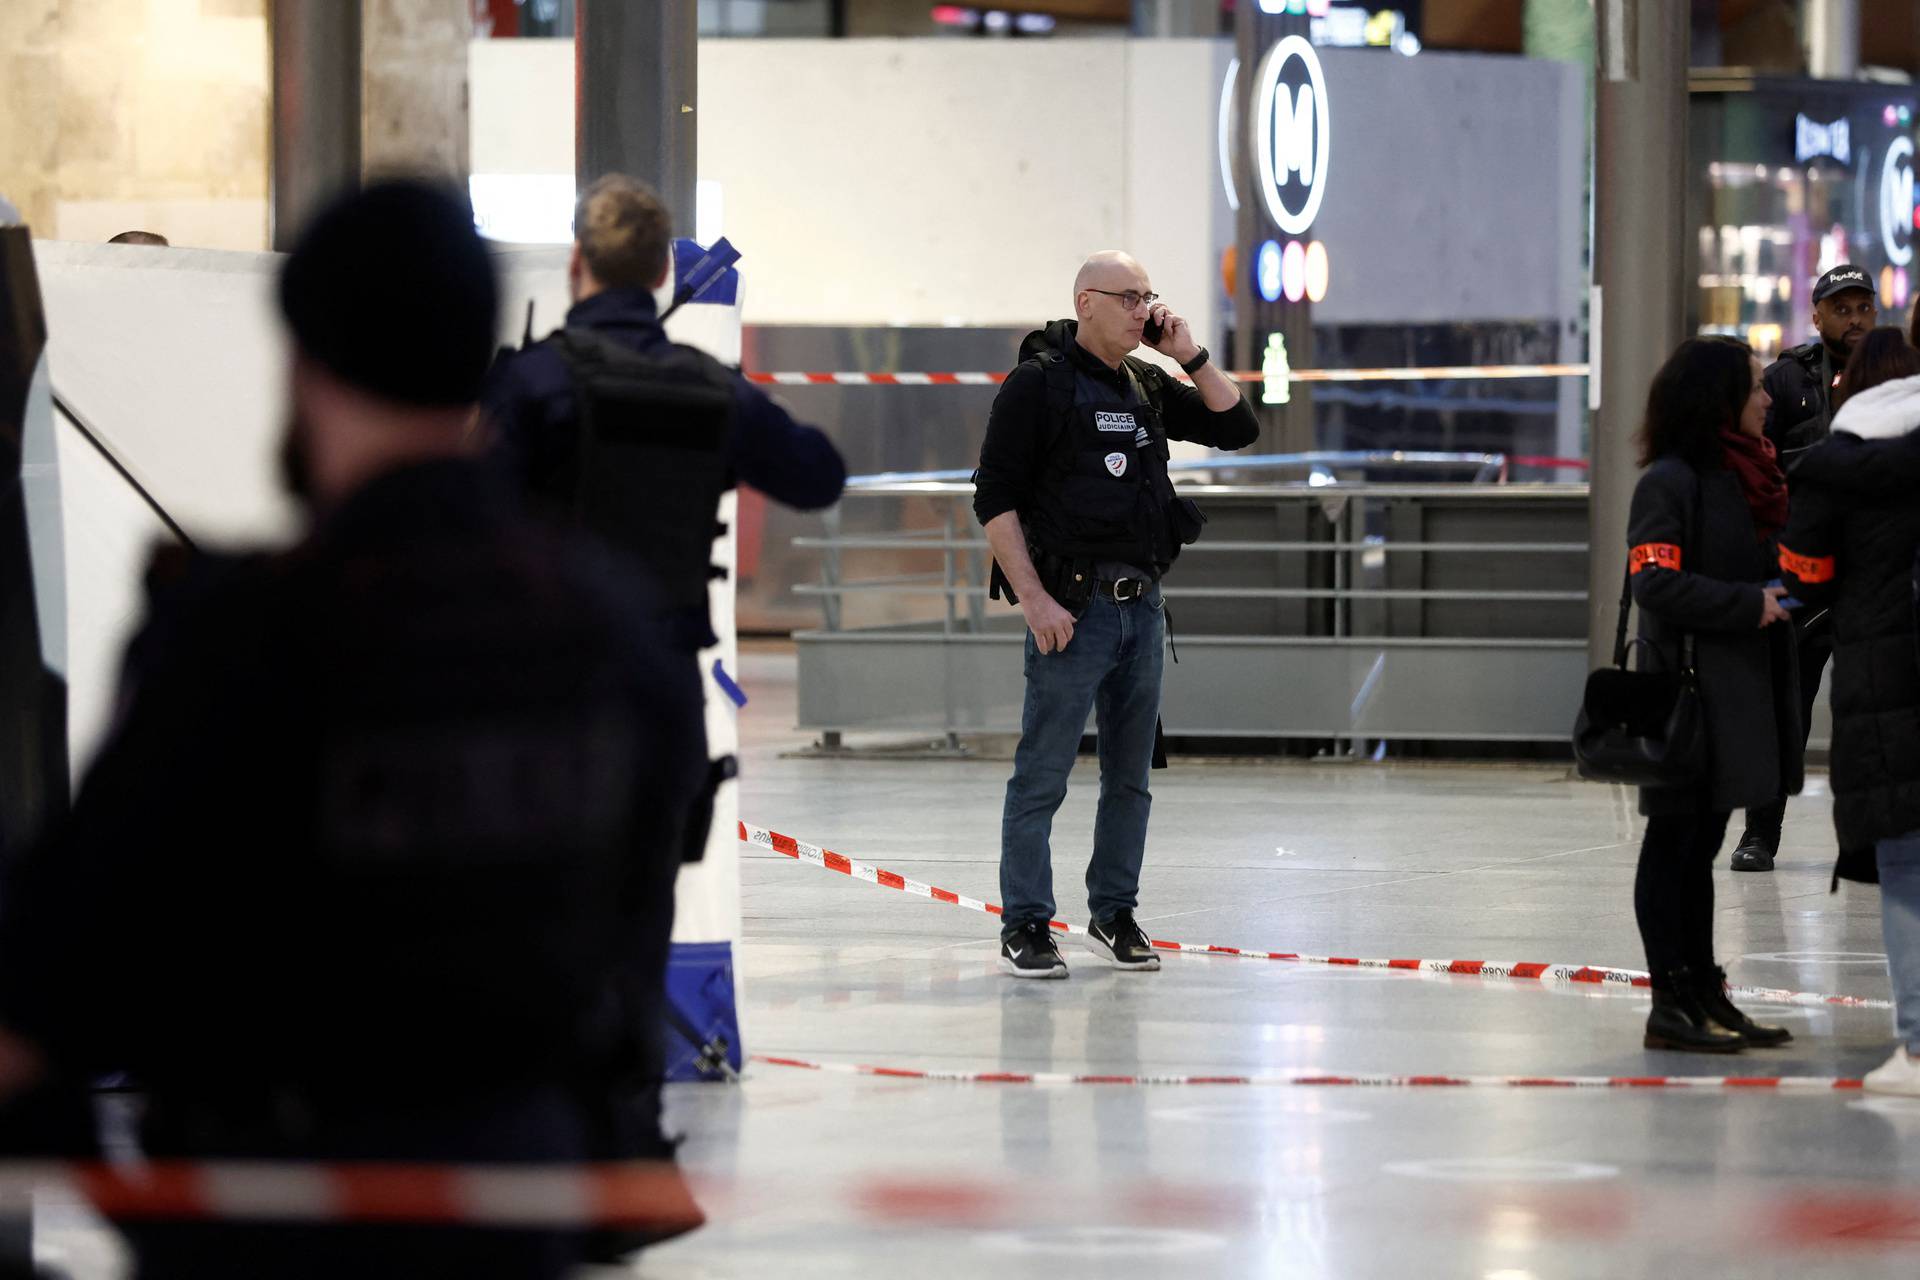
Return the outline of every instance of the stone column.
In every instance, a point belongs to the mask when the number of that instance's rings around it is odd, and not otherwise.
[[[464,185],[470,173],[468,47],[474,30],[470,0],[363,0],[363,172],[369,176],[396,171],[446,176]]]

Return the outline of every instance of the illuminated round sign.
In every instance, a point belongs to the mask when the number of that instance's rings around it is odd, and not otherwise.
[[[1259,248],[1256,263],[1256,286],[1261,297],[1269,303],[1278,302],[1283,288],[1282,267],[1282,252],[1278,242],[1268,239]]]
[[[1281,259],[1281,276],[1283,292],[1289,302],[1298,303],[1304,298],[1306,291],[1306,250],[1299,241],[1290,241],[1284,248]]]
[[[1331,136],[1324,71],[1311,43],[1304,36],[1290,35],[1279,40],[1265,57],[1258,74],[1253,106],[1256,167],[1266,208],[1279,230],[1292,235],[1303,235],[1316,217],[1324,195]],[[1304,70],[1304,80],[1296,85],[1286,83],[1288,71],[1296,61]]]
[[[1308,300],[1316,303],[1324,300],[1330,280],[1330,264],[1328,252],[1322,242],[1314,241],[1308,245],[1305,255],[1305,289]]]
[[[1887,257],[1893,265],[1903,267],[1912,262],[1914,255],[1913,241],[1916,216],[1915,202],[1914,143],[1910,137],[1899,136],[1890,145],[1882,170],[1880,189],[1881,228]]]
[[[1230,59],[1223,82],[1219,105],[1218,142],[1220,169],[1227,200],[1232,211],[1238,212],[1240,204],[1233,171],[1232,148],[1235,141],[1232,116],[1232,108],[1239,70],[1239,59]]]

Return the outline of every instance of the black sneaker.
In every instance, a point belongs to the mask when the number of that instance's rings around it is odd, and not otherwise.
[[[1019,978],[1066,979],[1070,974],[1054,940],[1052,931],[1044,922],[1029,923],[1002,931],[1000,965],[1002,971]]]
[[[1160,960],[1143,931],[1136,924],[1130,911],[1121,911],[1107,921],[1097,921],[1088,929],[1088,949],[1107,960],[1116,968],[1124,970],[1158,971]]]
[[[1771,872],[1774,868],[1776,850],[1768,841],[1751,833],[1744,833],[1731,859],[1731,870],[1745,872]]]

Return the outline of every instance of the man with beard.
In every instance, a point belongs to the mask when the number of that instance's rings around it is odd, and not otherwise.
[[[589,1158],[598,1140],[609,1061],[654,1067],[616,1003],[609,974],[648,975],[618,1003],[652,1000],[640,1023],[657,1024],[667,935],[635,925],[672,892],[678,845],[699,775],[683,745],[698,730],[699,689],[670,656],[664,626],[596,546],[537,524],[475,448],[473,422],[496,331],[497,285],[464,197],[426,182],[386,181],[338,201],[319,214],[283,268],[278,299],[292,337],[288,471],[311,525],[290,551],[204,562],[161,589],[129,660],[117,721],[65,823],[9,869],[0,899],[0,1098],[41,1083],[126,1071],[147,1095],[141,1142],[150,1158],[568,1164]],[[415,1226],[213,1225],[128,1223],[142,1280],[425,1276],[560,1277],[585,1255],[582,1231]]]
[[[1876,302],[1868,274],[1858,266],[1843,263],[1816,279],[1811,297],[1818,340],[1785,350],[1765,371],[1762,382],[1772,401],[1764,432],[1777,451],[1791,490],[1794,465],[1805,453],[1827,439],[1834,410],[1833,391],[1854,349],[1876,323]],[[1803,734],[1810,732],[1812,710],[1833,648],[1830,621],[1825,610],[1801,611],[1793,617],[1798,649]],[[1730,863],[1735,871],[1761,872],[1772,871],[1780,842],[1786,802],[1784,795],[1772,803],[1746,812],[1746,826]]]

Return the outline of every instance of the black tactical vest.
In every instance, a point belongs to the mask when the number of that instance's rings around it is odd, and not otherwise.
[[[1169,444],[1159,414],[1130,363],[1121,366],[1128,390],[1122,399],[1096,379],[1079,373],[1065,354],[1054,349],[1037,355],[1046,374],[1049,440],[1032,510],[1021,513],[1030,537],[1038,548],[1054,556],[1134,565],[1160,576],[1170,566],[1182,543],[1193,540],[1175,531],[1173,513],[1178,502],[1168,475]]]
[[[712,541],[721,530],[715,517],[721,495],[735,483],[726,453],[735,413],[733,377],[726,367],[697,349],[670,343],[640,353],[587,329],[562,329],[549,338],[568,366],[575,389],[578,425],[566,463],[542,483],[540,497],[574,523],[606,540],[648,567],[672,610],[702,619],[703,643],[711,643],[707,584],[727,571],[711,565]]]

